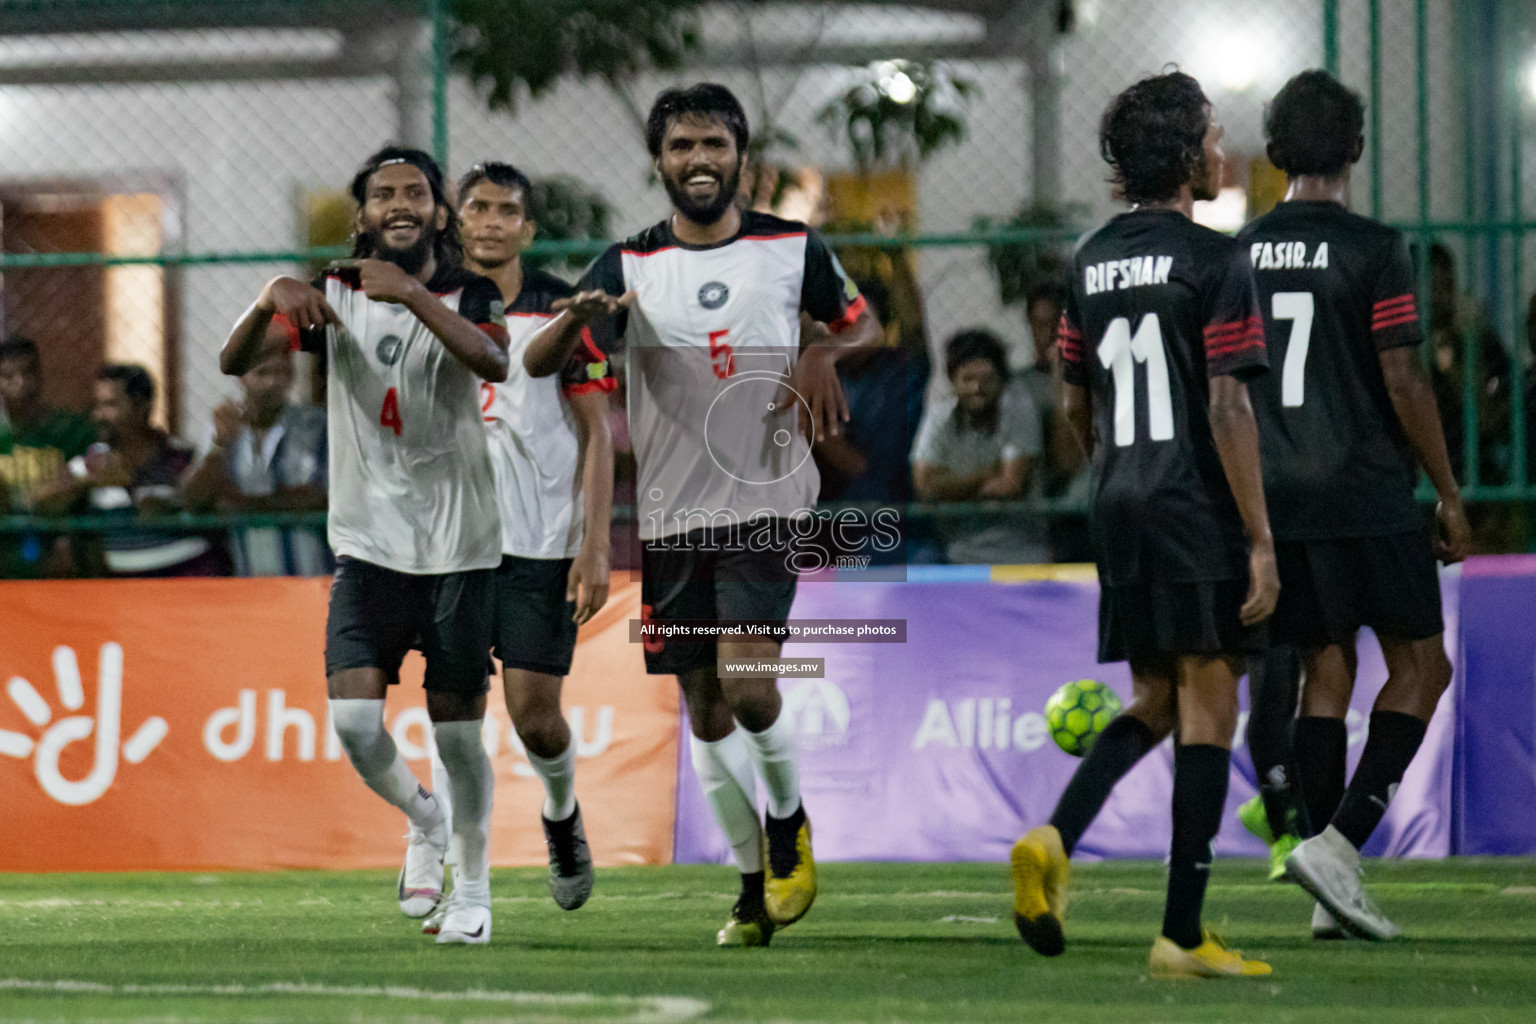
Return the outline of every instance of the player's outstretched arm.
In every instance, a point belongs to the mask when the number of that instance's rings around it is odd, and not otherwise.
[[[1263,491],[1258,431],[1245,383],[1229,375],[1219,375],[1210,379],[1209,417],[1213,436],[1222,465],[1250,540],[1250,586],[1239,616],[1245,625],[1252,625],[1269,616],[1274,610],[1280,587],[1275,560],[1274,545]]]
[[[265,332],[273,316],[281,313],[300,331],[323,327],[328,324],[340,324],[340,319],[326,301],[322,293],[306,282],[288,276],[279,276],[268,282],[254,304],[247,309],[234,326],[220,353],[220,370],[227,375],[240,376],[252,369],[260,359]]]
[[[614,455],[608,413],[608,393],[600,390],[570,395],[583,462],[582,477],[584,532],[581,549],[570,570],[567,599],[576,603],[575,620],[578,625],[588,622],[608,600],[610,581],[610,529],[614,476]]]
[[[1446,564],[1462,561],[1469,552],[1471,535],[1457,483],[1452,472],[1438,410],[1430,387],[1418,362],[1416,347],[1404,345],[1379,351],[1379,358],[1389,395],[1408,441],[1438,495],[1437,516],[1443,528],[1443,536],[1436,539],[1437,557]]]
[[[1091,460],[1093,448],[1092,421],[1092,393],[1087,387],[1062,380],[1059,385],[1060,391],[1060,414],[1071,437],[1071,441],[1080,455],[1079,465]]]
[[[597,318],[611,316],[629,308],[637,294],[632,289],[617,297],[601,290],[587,290],[555,301],[550,305],[560,313],[536,333],[524,351],[523,360],[524,369],[534,378],[551,376],[567,364],[579,341],[582,331]]]

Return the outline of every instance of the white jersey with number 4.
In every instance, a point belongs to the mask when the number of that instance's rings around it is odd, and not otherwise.
[[[406,306],[370,300],[360,289],[357,270],[331,270],[314,282],[343,323],[325,329],[328,361],[329,541],[335,553],[408,574],[433,575],[496,567],[500,560],[500,536],[493,475],[477,401],[479,381]],[[440,269],[427,286],[446,305],[490,334],[505,334],[499,291],[491,281],[457,268]],[[318,348],[319,332],[304,332],[302,347]]]

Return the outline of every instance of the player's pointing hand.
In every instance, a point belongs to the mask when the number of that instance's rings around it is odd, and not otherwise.
[[[405,304],[416,290],[422,288],[422,283],[395,263],[377,258],[363,258],[364,259],[338,261],[334,266],[357,269],[364,294],[371,300],[389,303]]]
[[[619,296],[614,296],[600,290],[580,291],[569,297],[556,300],[551,304],[552,309],[565,311],[573,320],[584,324],[603,316],[611,316],[624,309],[628,308],[636,296],[636,291],[630,290]]]
[[[341,321],[336,313],[326,301],[322,293],[304,281],[285,276],[275,278],[267,284],[258,303],[274,313],[282,314],[300,331],[323,327],[328,324],[340,325]]]

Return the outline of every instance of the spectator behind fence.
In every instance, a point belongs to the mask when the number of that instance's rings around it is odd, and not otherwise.
[[[90,418],[81,413],[48,407],[42,399],[43,383],[40,353],[35,341],[19,337],[0,342],[0,402],[4,415],[0,417],[0,513],[25,514],[33,512],[38,495],[57,482],[69,460],[83,454],[96,436]],[[58,536],[30,531],[24,533],[0,535],[0,578],[30,578],[68,574],[68,569],[51,556]]]
[[[1432,348],[1431,379],[1444,430],[1453,472],[1459,481],[1466,481],[1464,411],[1466,338],[1473,337],[1477,348],[1476,384],[1478,424],[1479,482],[1484,485],[1507,483],[1510,475],[1510,358],[1477,301],[1458,292],[1453,254],[1443,243],[1432,243],[1429,253],[1429,335]]]
[[[1041,420],[1026,388],[1006,389],[1008,369],[1004,343],[992,332],[973,328],[956,334],[946,345],[946,370],[956,395],[952,401],[935,403],[925,412],[911,456],[917,497],[926,502],[963,502],[1022,499],[1041,450]],[[983,510],[938,522],[949,562],[971,564],[1040,562],[1049,556],[1045,522],[1018,510]]]
[[[92,417],[100,438],[84,455],[71,460],[58,484],[37,499],[37,510],[51,515],[67,513],[149,517],[180,509],[179,481],[191,462],[191,448],[149,424],[155,385],[145,368],[125,363],[105,366],[97,376]],[[76,565],[83,573],[116,576],[202,576],[227,574],[227,559],[209,538],[147,527],[106,532],[99,542],[74,535],[72,546]]]
[[[904,512],[913,495],[909,454],[921,414],[930,371],[926,350],[926,333],[921,320],[897,315],[898,302],[879,277],[855,279],[860,293],[885,330],[888,344],[857,349],[840,360],[836,369],[848,403],[849,419],[838,434],[818,436],[813,452],[822,475],[821,501],[873,503]],[[888,552],[875,545],[873,531],[867,536],[871,543],[860,550],[876,555],[876,561],[933,559],[924,554],[923,532],[907,521],[903,530],[904,546]],[[845,528],[839,527],[844,543],[853,544]]]
[[[288,400],[295,376],[286,326],[275,321],[268,326],[263,358],[239,379],[243,394],[241,401],[225,401],[213,411],[213,426],[195,467],[182,482],[182,495],[188,509],[239,512],[315,511],[327,508],[327,428],[325,412],[316,406],[293,404]],[[324,575],[332,572],[333,562],[321,528],[242,527],[230,530],[229,540],[237,576]]]
[[[1066,301],[1065,277],[1051,275],[1035,283],[1027,294],[1025,306],[1033,343],[1034,363],[1015,374],[1015,385],[1027,389],[1042,420],[1042,455],[1028,494],[1033,499],[1054,499],[1077,504],[1084,511],[1057,515],[1051,519],[1049,529],[1050,557],[1055,562],[1084,562],[1094,560],[1087,510],[1091,496],[1091,471],[1082,440],[1076,437],[1064,415],[1061,402],[1062,366],[1056,344],[1057,331]]]

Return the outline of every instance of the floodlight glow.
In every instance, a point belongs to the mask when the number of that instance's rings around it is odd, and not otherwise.
[[[1527,66],[1524,76],[1528,96],[1532,102],[1536,102],[1536,57],[1533,57]]]
[[[898,104],[905,104],[911,102],[915,97],[917,88],[914,82],[905,72],[897,71],[890,79],[885,88],[886,95],[894,102]]]
[[[1233,92],[1242,92],[1253,85],[1259,73],[1260,52],[1253,39],[1246,34],[1234,33],[1223,37],[1212,53],[1211,66],[1215,77],[1220,87]]]

